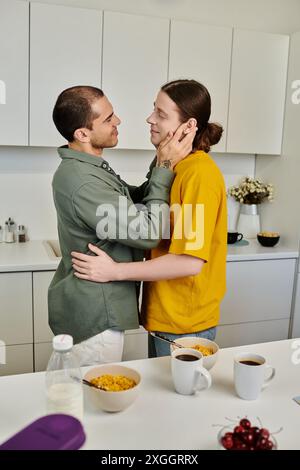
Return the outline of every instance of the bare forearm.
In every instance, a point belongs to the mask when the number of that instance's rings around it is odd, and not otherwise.
[[[118,280],[156,281],[166,279],[172,279],[196,275],[201,271],[204,261],[195,257],[187,255],[180,255],[168,254],[157,258],[143,262],[119,263],[118,266]]]

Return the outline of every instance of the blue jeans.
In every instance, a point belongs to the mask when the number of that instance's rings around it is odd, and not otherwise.
[[[154,338],[150,333],[148,336],[148,357],[152,358],[170,355],[170,344],[158,338]],[[173,341],[179,338],[188,336],[193,337],[200,337],[205,338],[210,340],[214,340],[216,336],[216,327],[212,327],[212,328],[198,332],[187,334],[174,334],[162,332],[156,332]]]

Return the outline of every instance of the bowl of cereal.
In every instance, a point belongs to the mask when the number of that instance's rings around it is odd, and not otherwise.
[[[124,410],[134,402],[138,395],[141,381],[141,375],[135,370],[125,366],[114,364],[107,364],[94,367],[85,374],[84,379],[94,385],[101,387],[99,388],[87,386],[86,391],[89,398],[96,408],[110,412],[116,412]]]
[[[215,342],[205,338],[188,336],[186,337],[182,337],[175,340],[175,342],[182,346],[187,348],[191,348],[197,350],[202,353],[203,357],[203,366],[208,370],[212,368],[215,364],[218,358],[219,346]],[[176,347],[173,343],[170,347],[172,352]]]
[[[260,244],[265,247],[271,247],[275,246],[278,242],[280,238],[280,237],[279,233],[275,232],[259,232],[257,235],[257,239]]]

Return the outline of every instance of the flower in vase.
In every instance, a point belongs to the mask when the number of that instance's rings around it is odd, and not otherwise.
[[[239,203],[251,205],[252,204],[260,204],[266,200],[273,201],[273,196],[274,188],[272,184],[266,184],[257,179],[254,179],[249,177],[245,177],[240,183],[239,185],[230,187],[228,190],[227,194],[235,199]]]

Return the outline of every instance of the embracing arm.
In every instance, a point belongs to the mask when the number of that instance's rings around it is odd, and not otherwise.
[[[193,276],[199,274],[205,261],[195,257],[187,255],[181,255],[167,254],[144,262],[122,263],[118,263],[118,270],[117,275],[119,280],[156,281],[161,280],[174,279],[189,276]]]
[[[72,259],[75,276],[81,279],[97,282],[122,281],[126,280],[147,281],[155,281],[165,279],[172,279],[195,275],[199,274],[205,261],[199,258],[188,255],[167,254],[154,259],[142,262],[117,263],[103,251],[89,243],[89,249],[97,255],[91,256],[72,251]]]

